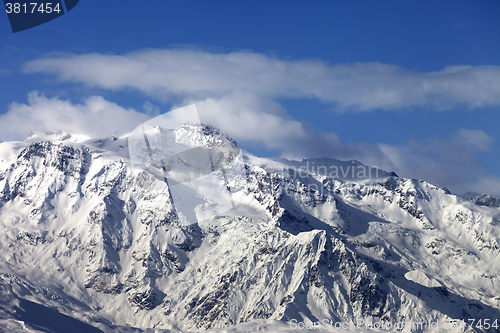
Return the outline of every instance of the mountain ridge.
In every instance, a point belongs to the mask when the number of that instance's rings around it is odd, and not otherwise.
[[[234,193],[242,193],[240,205],[205,221],[190,226],[182,223],[167,184],[146,171],[133,170],[127,156],[127,137],[100,139],[83,138],[60,132],[55,138],[34,134],[25,143],[1,143],[0,188],[1,246],[6,255],[0,271],[38,285],[59,295],[58,311],[92,324],[116,325],[186,331],[231,326],[263,319],[287,321],[355,320],[360,318],[394,323],[419,318],[424,321],[477,318],[500,318],[499,275],[500,211],[495,207],[480,206],[451,194],[446,190],[423,181],[401,178],[384,171],[381,178],[343,179],[302,167],[308,161],[320,161],[326,167],[363,166],[358,162],[347,161],[337,165],[332,159],[293,161],[263,159],[244,152],[246,186],[231,181],[226,185]],[[213,142],[212,132],[196,127],[202,142]],[[51,299],[41,291],[34,291],[38,304]],[[14,316],[13,308],[5,307],[6,316]],[[73,310],[85,308],[83,317]],[[24,295],[6,290],[5,295]],[[467,274],[456,275],[467,267]],[[184,130],[183,137],[194,135]]]

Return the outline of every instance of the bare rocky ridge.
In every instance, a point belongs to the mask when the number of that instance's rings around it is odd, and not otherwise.
[[[0,173],[0,246],[5,258],[0,264],[3,328],[20,320],[28,327],[44,331],[50,330],[22,309],[40,306],[54,311],[54,316],[63,316],[72,327],[114,331],[127,330],[126,326],[142,329],[195,330],[230,326],[261,319],[315,321],[326,319],[335,321],[363,319],[394,323],[410,320],[427,323],[438,320],[481,318],[500,319],[500,212],[494,204],[465,200],[424,181],[401,178],[383,171],[378,178],[344,179],[312,170],[306,173],[295,172],[299,162],[263,159],[245,153],[246,187],[238,188],[241,184],[228,184],[231,191],[245,191],[245,200],[233,209],[208,221],[191,225],[181,224],[166,183],[145,172],[132,171],[128,160],[126,137],[103,140],[77,140],[73,135],[35,135],[15,146],[2,144],[0,148],[16,152]],[[234,141],[209,126],[185,126],[176,130],[175,140],[199,140],[201,145]],[[313,161],[330,168],[335,165],[362,165],[329,159]],[[423,272],[440,286],[428,287],[413,271]],[[457,331],[469,330],[495,332],[495,328],[468,327]],[[403,332],[420,332],[419,327],[406,327]]]

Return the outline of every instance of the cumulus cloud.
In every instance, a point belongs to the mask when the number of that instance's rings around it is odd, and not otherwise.
[[[28,104],[12,103],[5,114],[0,115],[0,141],[19,140],[26,138],[30,132],[35,130],[54,131],[65,131],[70,133],[86,135],[92,137],[109,137],[114,134],[119,135],[129,132],[151,117],[131,109],[126,109],[99,96],[88,97],[83,104],[74,104],[67,100],[62,100],[56,97],[48,98],[35,91],[28,94]]]
[[[335,133],[311,128],[290,116],[277,101],[281,98],[307,98],[319,100],[342,112],[372,111],[377,109],[398,110],[422,107],[439,111],[457,108],[471,109],[500,105],[500,66],[450,66],[436,72],[421,72],[408,70],[396,65],[376,63],[329,64],[318,59],[298,60],[282,59],[248,51],[224,53],[214,53],[196,49],[146,49],[118,55],[92,53],[84,54],[54,54],[25,63],[24,72],[55,75],[59,81],[82,83],[88,86],[119,91],[130,88],[163,102],[183,101],[179,106],[196,103],[202,122],[213,125],[231,136],[244,147],[254,144],[276,151],[284,157],[296,159],[325,156],[345,160],[354,159],[407,177],[422,179],[448,187],[457,193],[470,190],[498,194],[499,177],[484,174],[484,168],[478,160],[478,153],[492,152],[495,142],[487,133],[479,130],[462,129],[448,137],[406,142],[399,145],[376,144],[367,142],[342,142]],[[127,132],[142,122],[159,114],[160,109],[149,101],[144,103],[144,114],[123,108],[97,96],[90,97],[82,104],[75,104],[55,98],[49,99],[32,93],[28,104],[11,104],[8,114],[0,116],[0,130],[4,139],[17,130],[5,124],[17,124],[25,133],[41,126],[97,136],[109,135],[115,131]]]
[[[193,49],[147,49],[119,55],[109,55],[95,53],[83,54],[58,54],[26,62],[24,69],[25,73],[47,73],[56,75],[60,80],[78,82],[92,86],[116,90],[133,88],[166,101],[173,96],[187,96],[199,98],[222,97],[238,91],[252,93],[267,98],[314,98],[330,104],[340,111],[367,111],[376,109],[397,110],[414,107],[425,107],[442,110],[458,107],[475,108],[500,104],[500,66],[451,66],[435,72],[419,72],[407,70],[396,65],[376,63],[360,63],[331,65],[319,60],[286,60],[251,52],[214,53]]]
[[[406,144],[395,146],[380,144],[376,145],[383,151],[388,160],[388,165],[393,165],[395,170],[402,176],[421,179],[448,187],[454,192],[459,193],[483,187],[483,191],[487,190],[492,193],[490,186],[486,186],[485,178],[490,177],[484,173],[484,168],[477,158],[478,153],[491,152],[494,148],[494,140],[486,133],[480,130],[462,129],[445,138],[435,138],[422,141],[411,140]],[[500,188],[496,189],[497,194]]]
[[[230,135],[243,147],[253,144],[278,151],[282,157],[297,159],[325,156],[344,160],[355,159],[369,165],[396,172],[401,176],[422,179],[448,187],[457,193],[473,190],[498,195],[500,178],[484,174],[482,166],[475,157],[478,153],[491,151],[495,144],[492,138],[483,131],[462,129],[446,138],[436,138],[423,141],[410,141],[401,145],[374,144],[366,142],[342,142],[334,132],[319,131],[306,126],[292,117],[275,101],[262,98],[252,93],[237,92],[220,98],[186,99],[183,104],[196,103],[200,119],[203,123],[215,126]],[[95,137],[105,137],[127,133],[159,113],[159,108],[148,101],[144,105],[144,110],[148,114],[126,109],[99,96],[91,96],[80,104],[75,104],[68,100],[62,100],[57,97],[48,98],[35,92],[29,94],[27,104],[12,103],[7,113],[0,115],[0,140],[22,140],[33,130],[63,131]]]
[[[276,102],[268,99],[264,99],[254,94],[237,92],[220,98],[209,98],[202,100],[187,99],[184,104],[195,103],[202,123],[211,125],[218,128],[232,137],[243,146],[250,144],[256,144],[270,150],[277,150],[284,158],[297,159],[329,156],[340,159],[355,159],[377,161],[384,157],[382,152],[374,145],[367,143],[343,143],[334,132],[322,131],[309,127],[292,117]]]
[[[484,174],[483,165],[478,161],[477,154],[493,151],[495,143],[492,137],[480,130],[461,129],[446,138],[439,137],[420,141],[412,140],[400,145],[374,144],[367,142],[342,142],[334,132],[318,131],[289,116],[281,106],[275,102],[250,94],[235,93],[218,99],[212,98],[201,100],[186,100],[185,105],[195,102],[202,122],[216,127],[227,133],[244,147],[254,142],[268,149],[278,150],[282,157],[297,159],[316,157],[329,157],[345,160],[355,159],[365,164],[378,167],[382,169],[395,172],[404,177],[422,179],[448,188],[457,193],[473,190],[477,191],[482,188],[490,193],[496,193],[493,186],[485,180],[489,176]]]

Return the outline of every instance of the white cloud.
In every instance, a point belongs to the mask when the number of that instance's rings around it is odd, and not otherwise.
[[[334,132],[318,132],[313,128],[308,127],[292,117],[277,103],[271,100],[260,98],[257,94],[237,92],[220,98],[208,98],[203,100],[187,99],[182,105],[195,103],[202,123],[211,125],[218,128],[232,137],[244,147],[249,144],[256,144],[271,150],[278,150],[283,157],[296,159],[328,156],[347,159],[351,158],[372,156],[382,157],[380,150],[370,151],[375,146],[368,143],[347,144],[342,142]]]
[[[290,97],[295,98],[314,98],[332,104],[339,110],[367,111],[379,108],[390,110],[420,106],[441,110],[458,107],[475,108],[500,104],[500,66],[451,66],[435,72],[418,72],[407,70],[395,65],[376,63],[360,63],[333,65],[317,60],[283,60],[257,53],[247,52],[213,53],[190,49],[146,49],[121,55],[87,54],[59,54],[27,62],[23,70],[28,73],[54,73],[60,80],[80,82],[93,86],[116,90],[120,90],[127,87],[136,89],[148,95],[167,100],[174,95],[195,98],[222,97],[238,91],[253,93],[266,98]]]
[[[380,144],[376,145],[382,150],[389,161],[386,165],[393,165],[396,172],[401,176],[421,179],[447,187],[454,192],[459,193],[481,188],[485,191],[490,189],[482,179],[489,176],[484,173],[484,167],[477,158],[478,153],[491,152],[494,146],[494,140],[487,134],[480,130],[473,130],[461,129],[446,138],[434,138],[418,142],[411,139],[407,144],[395,146]]]
[[[205,124],[209,124],[216,127],[241,142],[258,143],[263,145],[269,149],[277,149],[281,150],[289,148],[295,142],[308,139],[306,130],[304,128],[302,123],[290,117],[286,112],[278,103],[268,100],[264,100],[253,94],[235,93],[218,99],[210,98],[196,102],[201,122]]]
[[[487,175],[477,157],[478,153],[492,151],[494,144],[493,139],[483,131],[462,129],[448,137],[408,142],[400,145],[373,144],[366,142],[342,142],[335,133],[313,129],[288,115],[278,102],[278,98],[308,98],[320,100],[331,105],[338,111],[371,111],[376,109],[397,110],[415,107],[444,110],[460,107],[471,109],[500,104],[500,66],[451,66],[435,72],[419,72],[407,70],[395,65],[375,63],[362,63],[331,65],[319,60],[286,60],[250,52],[212,53],[194,49],[147,49],[121,55],[85,54],[58,54],[27,62],[23,70],[28,73],[46,73],[56,75],[59,80],[84,83],[89,86],[118,91],[131,88],[163,101],[182,100],[184,105],[196,102],[202,122],[214,125],[231,136],[244,147],[251,143],[280,152],[283,157],[294,158],[321,157],[326,156],[345,160],[356,159],[366,164],[397,172],[401,176],[426,180],[449,188],[456,193],[471,190],[493,193],[498,177]],[[35,94],[30,99],[29,105],[13,104],[7,115],[0,116],[0,123],[18,122],[29,134],[30,126],[63,127],[70,132],[96,133],[109,135],[116,130],[129,131],[145,118],[159,114],[159,108],[149,102],[144,103],[144,110],[148,116],[124,109],[99,97],[93,96],[83,104],[74,105],[67,101],[42,97]],[[108,122],[91,112],[94,98],[102,106],[101,113],[109,116]],[[12,128],[0,125],[4,137]],[[72,111],[68,113],[58,111],[65,108]],[[123,122],[113,123],[122,117]],[[25,118],[19,115],[29,113]]]
[[[266,148],[280,151],[283,157],[297,159],[326,156],[343,160],[356,159],[367,165],[376,166],[384,170],[393,171],[404,177],[422,179],[448,188],[457,193],[484,188],[493,194],[492,189],[484,179],[484,168],[477,158],[477,153],[493,151],[495,141],[486,133],[480,130],[462,129],[445,138],[436,138],[419,141],[412,140],[400,145],[375,144],[364,142],[342,142],[334,132],[318,132],[289,116],[280,105],[272,101],[262,99],[253,94],[236,93],[219,99],[210,98],[198,101],[189,99],[183,104],[189,104],[195,102],[202,122],[216,127],[228,134],[244,147],[252,143],[256,143]]]
[[[296,159],[326,156],[343,160],[356,159],[366,164],[397,173],[401,176],[422,179],[448,187],[457,193],[473,190],[473,191],[498,194],[499,177],[484,174],[482,166],[476,158],[477,153],[491,151],[494,144],[493,139],[482,131],[461,129],[447,138],[436,138],[422,142],[410,141],[406,144],[394,146],[364,142],[342,142],[334,132],[318,132],[293,118],[277,103],[271,100],[261,98],[255,94],[238,92],[219,98],[209,98],[201,100],[187,99],[184,104],[196,103],[201,122],[215,126],[228,134],[244,147],[250,144],[256,144],[269,149],[278,150],[283,157]],[[36,91],[29,94],[27,104],[12,103],[7,113],[0,115],[0,140],[22,140],[33,130],[54,130],[87,135],[93,137],[107,137],[127,133],[143,122],[158,114],[158,107],[148,102],[143,106],[150,115],[123,108],[99,96],[91,96],[80,105],[56,97],[50,98],[39,95]]]
[[[19,140],[26,138],[30,132],[36,130],[65,131],[70,133],[87,135],[93,137],[109,137],[114,134],[120,135],[129,132],[141,123],[149,119],[149,116],[130,109],[125,109],[99,96],[92,96],[86,99],[83,104],[73,104],[69,101],[56,98],[49,98],[40,95],[35,91],[28,94],[28,104],[12,103],[5,114],[0,115],[0,141]]]

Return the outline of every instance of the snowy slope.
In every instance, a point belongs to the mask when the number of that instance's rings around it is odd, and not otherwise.
[[[379,170],[377,174],[357,173],[371,169],[358,162],[323,159],[292,161],[259,158],[243,151],[245,182],[233,181],[229,172],[228,190],[237,200],[235,207],[195,224],[185,223],[168,186],[158,175],[131,167],[128,137],[97,139],[79,137],[66,133],[35,133],[25,141],[0,143],[0,246],[4,259],[0,261],[1,285],[0,329],[8,330],[68,331],[91,330],[132,332],[142,329],[162,329],[170,331],[225,330],[229,332],[250,331],[297,331],[289,323],[369,321],[395,325],[399,323],[440,323],[442,331],[461,332],[468,330],[495,332],[495,328],[460,326],[444,330],[444,322],[451,319],[500,319],[500,210],[495,207],[482,206],[451,194],[447,190],[419,180],[399,178],[395,174]],[[232,139],[210,127],[197,125],[184,125],[159,137],[170,140],[163,145],[237,146]],[[417,324],[401,327],[402,332],[437,331]],[[206,203],[210,195],[197,186],[199,200]],[[140,155],[145,149],[138,146],[135,152]],[[178,149],[162,154],[179,154]]]

